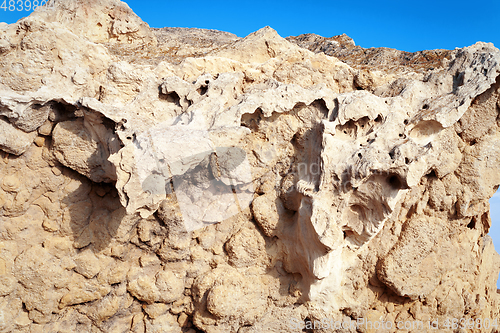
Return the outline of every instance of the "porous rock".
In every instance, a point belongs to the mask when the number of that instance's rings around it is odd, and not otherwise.
[[[0,332],[126,332],[290,332],[338,322],[390,320],[395,333],[397,321],[445,322],[446,318],[493,320],[499,317],[500,296],[496,288],[500,261],[488,233],[491,223],[488,201],[500,184],[500,51],[491,44],[479,42],[463,49],[424,51],[412,54],[390,49],[363,49],[345,35],[328,38],[309,34],[285,39],[268,26],[244,38],[212,30],[175,28],[152,29],[119,0],[50,0],[50,8],[41,8],[14,24],[0,24],[0,129]]]

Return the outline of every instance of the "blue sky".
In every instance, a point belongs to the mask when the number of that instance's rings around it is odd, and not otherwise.
[[[128,5],[152,27],[191,27],[215,29],[232,32],[242,37],[267,25],[271,26],[283,37],[305,33],[314,33],[327,37],[345,33],[354,39],[357,45],[365,47],[389,47],[407,51],[414,51],[439,48],[452,49],[471,45],[477,41],[493,42],[496,46],[500,46],[500,0],[486,0],[475,2],[461,0],[449,1],[424,0],[420,1],[387,1],[359,0],[355,2],[347,1],[273,1],[255,0],[250,2],[242,1],[203,1],[127,0]],[[30,13],[26,11],[16,12],[0,9],[0,21],[11,23]]]
[[[232,32],[242,37],[267,25],[271,26],[283,37],[305,33],[314,33],[327,37],[345,33],[351,37],[359,45],[365,47],[390,47],[408,51],[441,48],[452,49],[471,45],[480,40],[500,45],[500,32],[498,25],[500,18],[500,0],[485,0],[478,3],[460,0],[456,1],[383,1],[361,0],[355,1],[270,1],[256,0],[251,2],[225,1],[190,1],[186,11],[186,2],[128,0],[129,6],[153,27],[174,26],[208,28]]]
[[[241,37],[268,25],[275,29],[283,37],[305,33],[314,33],[327,37],[345,33],[354,39],[355,43],[363,47],[389,47],[412,52],[420,50],[441,48],[452,49],[471,45],[478,41],[491,42],[500,47],[500,0],[486,0],[475,2],[459,0],[451,1],[387,1],[359,0],[355,2],[343,1],[273,1],[255,0],[251,2],[239,1],[203,1],[127,0],[128,5],[145,21],[152,27],[192,27],[214,29],[231,32]],[[493,225],[490,232],[499,253],[500,251],[500,191],[490,200]],[[0,21],[12,23],[24,16],[29,15],[30,11],[11,11],[0,8]]]
[[[490,213],[492,220],[492,226],[490,229],[489,233],[493,240],[495,247],[496,251],[500,253],[500,188],[490,200]],[[497,282],[497,288],[500,288],[500,273]]]

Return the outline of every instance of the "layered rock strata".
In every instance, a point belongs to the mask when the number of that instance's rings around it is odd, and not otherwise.
[[[451,51],[426,51],[413,55],[385,49],[361,49],[345,36],[330,39],[309,35],[284,39],[268,26],[242,39],[228,33],[195,29],[151,29],[124,4],[118,0],[54,1],[55,9],[41,8],[13,25],[0,24],[0,150],[0,332],[284,332],[303,331],[374,332],[382,322],[386,332],[402,331],[399,323],[415,325],[405,331],[425,331],[437,323],[439,331],[455,331],[452,320],[480,332],[497,332],[500,298],[496,288],[500,262],[488,232],[491,225],[488,201],[500,184],[500,51],[487,42]],[[357,323],[331,329],[331,323]]]

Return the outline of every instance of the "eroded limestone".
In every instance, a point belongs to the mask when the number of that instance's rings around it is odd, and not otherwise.
[[[500,260],[487,233],[491,225],[488,201],[500,184],[500,51],[490,44],[479,43],[463,49],[436,52],[427,63],[413,54],[414,64],[373,63],[373,52],[399,59],[399,52],[373,49],[367,55],[371,66],[362,69],[326,55],[345,44],[350,53],[360,51],[345,35],[330,42],[314,36],[284,39],[268,26],[244,38],[214,31],[173,29],[151,30],[123,2],[112,0],[55,2],[55,10],[42,9],[12,25],[0,24],[0,61],[2,65],[0,95],[0,150],[0,331],[81,331],[108,332],[112,329],[136,332],[289,332],[291,323],[323,319],[444,320],[448,318],[499,318],[500,297],[496,289]]]

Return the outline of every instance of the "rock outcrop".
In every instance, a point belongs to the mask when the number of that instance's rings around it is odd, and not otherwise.
[[[488,201],[500,184],[500,51],[486,42],[451,51],[439,50],[409,54],[387,49],[361,49],[345,35],[329,39],[311,35],[283,38],[268,26],[242,39],[228,33],[198,29],[150,29],[125,3],[115,0],[52,0],[55,9],[40,8],[13,25],[0,24],[0,171],[0,332],[289,332],[306,330],[347,332],[402,331],[499,331],[500,295],[496,288],[500,259],[487,232],[491,225]]]

